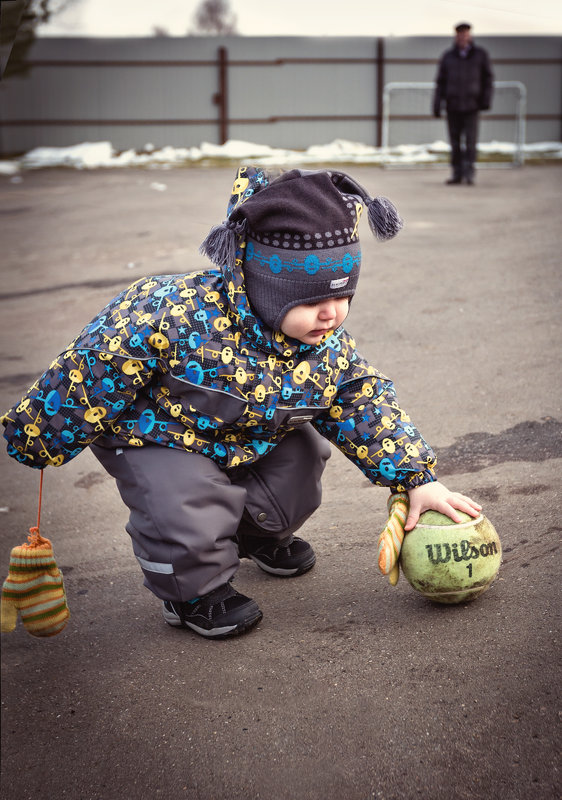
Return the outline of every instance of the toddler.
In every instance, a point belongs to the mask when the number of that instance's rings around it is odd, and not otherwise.
[[[256,602],[236,591],[231,583],[242,558],[250,558],[269,575],[294,578],[314,567],[315,555],[311,545],[294,534],[321,503],[321,477],[333,443],[374,483],[409,495],[410,509],[406,530],[412,530],[421,512],[433,508],[460,522],[457,509],[476,517],[481,507],[468,497],[449,490],[435,478],[435,456],[397,400],[392,382],[361,357],[351,336],[342,326],[357,286],[361,262],[358,223],[365,207],[371,229],[380,241],[393,237],[403,225],[394,206],[385,198],[372,199],[359,184],[343,172],[290,170],[275,179],[260,168],[244,167],[236,175],[225,222],[212,229],[201,248],[216,267],[179,275],[158,275],[141,279],[120,293],[91,321],[3,419],[9,454],[30,467],[61,466],[88,446],[115,481],[130,514],[126,526],[147,587],[162,601],[165,622],[216,640],[247,632],[263,617]]]

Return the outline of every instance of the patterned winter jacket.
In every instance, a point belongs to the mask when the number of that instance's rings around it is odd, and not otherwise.
[[[154,444],[204,454],[224,469],[250,463],[267,454],[294,427],[310,423],[352,460],[373,483],[403,490],[434,480],[434,455],[397,401],[392,383],[358,355],[353,338],[342,328],[335,330],[316,346],[306,345],[265,328],[253,314],[246,295],[240,259],[234,269],[202,271],[184,275],[158,276],[141,279],[114,298],[35,382],[18,404],[2,416],[10,456],[31,467],[59,466],[73,458],[91,443],[110,448]]]

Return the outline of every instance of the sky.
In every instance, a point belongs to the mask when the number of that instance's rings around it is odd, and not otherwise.
[[[348,4],[335,0],[231,0],[230,6],[236,17],[238,34],[250,36],[402,36],[424,35],[451,36],[455,24],[464,20],[472,24],[474,37],[481,35],[562,35],[562,3],[557,0],[423,0],[355,0]],[[155,25],[173,36],[183,36],[193,28],[193,16],[201,0],[89,0],[75,0],[69,8],[54,17],[50,23],[39,30],[40,35],[57,36],[152,36]]]

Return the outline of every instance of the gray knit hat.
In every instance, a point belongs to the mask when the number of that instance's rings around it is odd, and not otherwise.
[[[363,207],[367,206],[370,227],[377,238],[383,241],[392,237],[402,228],[402,222],[394,206],[385,198],[372,199],[361,186],[346,174],[337,172],[291,170],[270,183],[263,179],[263,173],[245,167],[238,174],[234,187],[238,189],[235,201],[231,198],[228,220],[212,230],[200,248],[218,266],[225,264],[234,269],[237,248],[242,240],[243,266],[247,294],[253,309],[272,330],[279,330],[284,317],[291,308],[302,303],[314,303],[328,298],[351,297],[356,289],[361,261],[358,226]],[[252,178],[261,174],[259,182],[252,186]]]

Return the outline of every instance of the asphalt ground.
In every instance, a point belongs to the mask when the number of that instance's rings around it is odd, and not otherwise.
[[[377,537],[385,521],[386,490],[374,487],[336,450],[327,467],[323,505],[301,530],[317,552],[316,568],[298,579],[275,579],[244,560],[234,585],[257,600],[265,617],[249,635],[217,643],[164,625],[159,603],[145,588],[124,527],[127,515],[114,485],[88,450],[63,468],[46,470],[40,532],[52,539],[64,577],[72,617],[62,634],[44,641],[30,636],[21,625],[2,637],[2,796],[22,800],[50,797],[90,800],[153,798],[204,800],[478,800],[486,798],[549,800],[559,797],[560,572],[558,559],[561,461],[560,166],[481,170],[475,187],[445,187],[445,170],[348,168],[374,194],[386,194],[396,203],[407,224],[394,241],[378,245],[363,228],[364,267],[348,324],[363,354],[395,381],[400,402],[438,453],[441,481],[478,499],[501,537],[504,561],[493,587],[472,603],[450,606],[431,604],[402,578],[393,589],[377,570]],[[190,271],[204,264],[196,249],[210,227],[223,218],[235,167],[94,172],[47,170],[25,173],[20,183],[0,176],[1,273],[0,328],[2,338],[0,407],[7,410],[73,337],[119,290],[143,275]],[[0,456],[1,563],[7,576],[10,551],[36,522],[39,473]]]

